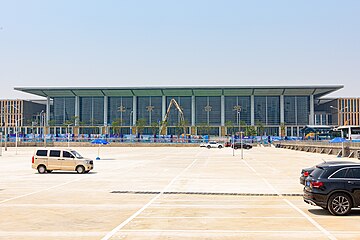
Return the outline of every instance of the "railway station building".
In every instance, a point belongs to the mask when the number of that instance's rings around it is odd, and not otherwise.
[[[220,136],[226,136],[239,127],[250,126],[261,127],[266,135],[281,136],[299,136],[301,128],[307,125],[313,125],[320,121],[334,126],[337,113],[328,109],[331,103],[321,100],[329,94],[342,88],[342,85],[326,85],[324,86],[248,86],[174,87],[76,87],[20,87],[14,89],[46,98],[45,117],[44,125],[50,134],[63,133],[70,127],[74,134],[110,134],[115,127],[120,129],[122,134],[134,133],[141,121],[143,128],[143,134],[152,134],[160,125],[166,113],[171,99],[175,99],[182,109],[185,121],[181,123],[179,113],[176,108],[171,108],[165,134],[175,134],[180,125],[185,125],[188,133],[194,135],[206,134]]]

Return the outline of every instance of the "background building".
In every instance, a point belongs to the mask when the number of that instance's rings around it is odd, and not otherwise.
[[[119,133],[128,134],[135,131],[134,125],[143,125],[143,134],[153,134],[159,127],[171,99],[174,98],[180,105],[183,110],[186,122],[181,124],[178,110],[172,109],[168,121],[167,134],[175,134],[182,124],[186,125],[188,133],[195,134],[226,135],[238,130],[239,123],[243,126],[254,126],[264,134],[269,135],[280,135],[282,130],[287,136],[299,136],[301,127],[310,124],[315,124],[317,113],[320,120],[322,104],[318,104],[320,98],[343,87],[343,86],[270,86],[242,87],[238,86],[228,87],[176,87],[122,88],[18,88],[15,89],[39,96],[46,97],[46,123],[50,133],[65,133],[69,127],[77,134],[100,133],[113,133],[116,127]],[[326,108],[320,122],[327,121],[333,123],[333,119]],[[319,110],[315,114],[315,106]]]

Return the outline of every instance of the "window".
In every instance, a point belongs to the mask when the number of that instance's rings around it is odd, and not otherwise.
[[[67,151],[63,151],[63,157],[66,158],[74,158],[74,156]]]
[[[62,151],[58,150],[50,150],[50,157],[60,157],[60,152]]]
[[[342,169],[337,172],[334,173],[336,174],[334,174],[329,178],[344,178],[345,176],[345,172],[346,174],[347,169]]]
[[[349,178],[360,179],[360,168],[352,168],[348,169],[348,171],[346,175],[346,178]]]
[[[39,156],[47,156],[47,150],[37,150],[37,151],[36,155]]]

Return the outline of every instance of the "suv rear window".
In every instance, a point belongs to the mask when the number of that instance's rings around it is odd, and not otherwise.
[[[37,156],[47,156],[47,150],[37,150],[36,155]]]
[[[316,167],[313,172],[311,172],[310,176],[314,178],[320,178],[321,176],[325,171],[323,168]]]

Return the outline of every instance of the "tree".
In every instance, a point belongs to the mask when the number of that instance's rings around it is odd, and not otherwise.
[[[230,134],[234,134],[234,123],[231,121],[229,120],[225,122],[225,126],[227,129],[227,134],[232,133]]]
[[[256,136],[257,132],[255,126],[246,126],[245,129],[245,135],[248,136]]]
[[[55,126],[56,122],[55,120],[49,120],[48,123],[49,126]]]
[[[145,118],[141,118],[137,120],[136,123],[137,132],[140,134],[143,134],[144,129],[146,125],[147,120]]]
[[[113,132],[117,134],[121,133],[120,132],[120,126],[122,125],[123,119],[119,118],[117,118],[111,123],[112,129],[113,127]]]
[[[198,134],[203,135],[209,135],[210,129],[210,128],[209,124],[205,123],[200,123],[198,126]]]
[[[257,134],[262,137],[264,135],[264,131],[265,127],[263,123],[261,121],[257,120],[256,122]]]
[[[285,136],[285,133],[286,127],[284,122],[280,123],[280,129],[281,131],[280,136],[283,137]]]
[[[159,123],[157,122],[152,122],[151,125],[151,130],[153,135],[156,135],[158,133],[159,129]]]
[[[183,120],[180,120],[177,125],[175,131],[178,136],[182,134],[186,134],[186,129],[185,131],[184,133],[184,127],[185,129],[187,125],[188,127],[188,122],[187,120],[181,121]]]

